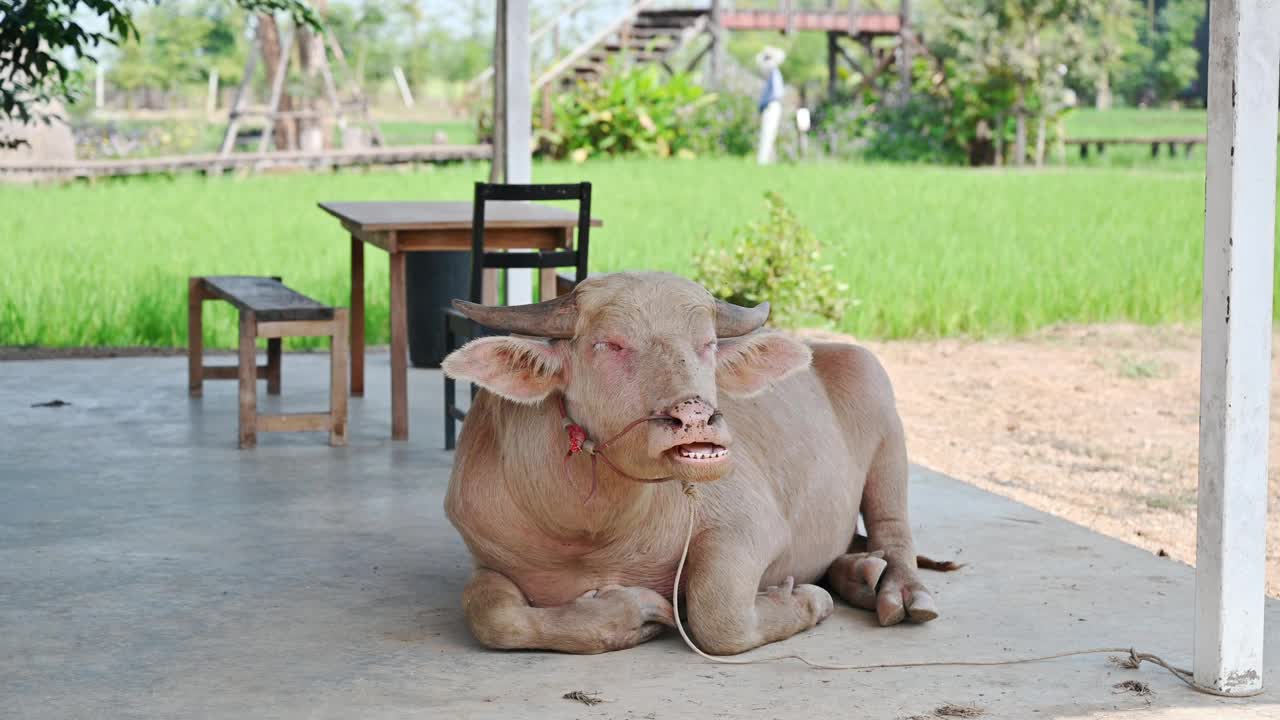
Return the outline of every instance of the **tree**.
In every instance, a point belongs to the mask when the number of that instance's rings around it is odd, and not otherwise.
[[[138,14],[134,20],[138,33],[130,41],[121,43],[119,56],[113,64],[112,81],[125,90],[171,87],[201,79],[205,71],[203,60],[206,38],[213,27],[213,22],[205,16],[184,12],[182,6],[160,5]]]
[[[1111,107],[1113,99],[1114,78],[1125,73],[1125,68],[1144,63],[1141,59],[1147,50],[1139,41],[1140,28],[1146,23],[1145,12],[1142,2],[1131,0],[1100,0],[1100,8],[1103,12],[1092,18],[1086,34],[1087,46],[1078,75],[1089,82],[1098,109],[1105,110]]]
[[[1096,44],[1090,41],[1090,29],[1121,24],[1116,18],[1122,6],[1111,0],[938,0],[926,15],[932,51],[957,75],[958,82],[972,87],[975,94],[990,104],[997,117],[992,119],[997,132],[1002,132],[1004,114],[1011,114],[1015,120],[1014,164],[1022,165],[1027,158],[1028,120],[1037,121],[1036,162],[1042,162],[1048,122],[1065,111],[1066,73],[1088,67],[1097,50]]]
[[[358,6],[352,3],[337,4],[331,7],[327,19],[328,27],[342,47],[354,50],[354,64],[353,71],[357,80],[362,84],[367,84],[370,77],[384,78],[390,75],[393,63],[394,47],[391,36],[396,27],[391,18],[392,11],[387,0],[363,0]]]
[[[44,108],[52,101],[73,102],[82,90],[83,83],[77,72],[77,62],[92,59],[100,48],[117,45],[140,34],[133,20],[133,6],[126,0],[18,0],[0,0],[0,121],[15,120],[22,124],[54,120]],[[318,29],[319,21],[304,0],[229,0],[248,10],[258,12],[288,12],[299,23]],[[13,147],[23,144],[21,137],[0,137],[0,146]],[[91,15],[97,22],[87,22]]]
[[[1206,7],[1202,0],[1170,0],[1160,12],[1157,21],[1158,37],[1154,39],[1155,62],[1152,74],[1153,85],[1159,97],[1172,98],[1183,92],[1197,76],[1199,53],[1195,43],[1197,32],[1204,18]]]
[[[1142,25],[1140,36],[1142,50],[1135,54],[1122,81],[1122,86],[1134,104],[1148,104],[1154,101],[1176,97],[1196,78],[1199,53],[1195,45],[1196,33],[1204,18],[1205,4],[1202,0],[1170,0],[1156,13],[1154,23]]]

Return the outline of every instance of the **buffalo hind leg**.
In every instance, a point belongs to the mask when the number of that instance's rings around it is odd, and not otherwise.
[[[591,591],[563,606],[544,608],[533,607],[518,587],[501,573],[482,568],[476,570],[463,595],[463,607],[470,630],[483,645],[496,649],[538,649],[585,654],[592,654],[627,648],[643,643],[660,633],[664,626],[674,626],[671,603],[649,588],[610,586]]]
[[[887,565],[882,553],[851,552],[838,557],[827,570],[826,580],[828,587],[853,606],[872,611],[876,610],[876,589],[880,578]]]

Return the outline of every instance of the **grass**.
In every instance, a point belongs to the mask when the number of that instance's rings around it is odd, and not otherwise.
[[[1117,108],[1101,112],[1088,107],[1070,112],[1063,121],[1067,138],[1099,138],[1103,139],[1204,136],[1207,128],[1207,113],[1201,109],[1155,109]],[[1184,155],[1184,147],[1178,146],[1174,156],[1169,155],[1167,146],[1161,146],[1158,157],[1152,158],[1149,145],[1108,145],[1103,155],[1091,147],[1089,158],[1080,158],[1078,146],[1066,147],[1065,161],[1069,167],[1083,167],[1099,169],[1147,169],[1204,172],[1206,152],[1203,145],[1193,147],[1189,155]],[[1051,148],[1047,162],[1053,164],[1061,164]]]
[[[476,129],[474,123],[466,122],[449,122],[429,123],[395,120],[385,120],[378,123],[387,146],[433,144],[435,132],[442,132],[446,135],[448,144],[474,144],[476,140]]]
[[[841,329],[865,337],[1016,334],[1059,322],[1132,321],[1148,323],[1195,320],[1199,316],[1204,177],[1198,173],[1059,170],[1026,173],[846,164],[762,167],[736,159],[602,161],[580,167],[564,164],[536,166],[535,179],[543,181],[593,180],[595,213],[606,225],[593,233],[592,271],[652,268],[687,274],[695,248],[728,236],[734,227],[763,214],[763,192],[776,189],[824,243],[838,273],[859,302],[844,319]],[[463,199],[488,168],[464,165],[421,170],[207,179],[188,177],[34,187],[0,186],[0,265],[11,270],[0,276],[0,343],[60,346],[181,345],[185,342],[185,278],[192,274],[236,273],[279,274],[301,290],[332,303],[347,304],[349,244],[336,222],[314,207],[320,200]],[[368,250],[370,341],[384,342],[387,330],[387,270],[380,251]],[[231,311],[215,303],[206,324],[210,344],[229,348],[236,338]]]
[[[1160,109],[1116,108],[1106,111],[1099,111],[1089,108],[1082,108],[1069,113],[1065,121],[1068,137],[1114,138],[1168,136],[1202,136],[1206,133],[1207,121],[1206,111],[1199,109]]]

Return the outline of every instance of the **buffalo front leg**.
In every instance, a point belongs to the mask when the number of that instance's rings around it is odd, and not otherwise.
[[[702,651],[718,655],[736,654],[773,642],[785,639],[814,626],[829,616],[835,608],[830,594],[818,586],[805,584],[795,585],[791,577],[780,585],[759,591],[760,580],[768,565],[760,561],[771,554],[756,551],[742,538],[728,538],[713,531],[704,534],[691,550],[685,596],[687,600],[690,630]]]
[[[833,588],[851,604],[875,611],[881,626],[893,625],[908,619],[914,622],[926,622],[939,616],[932,596],[917,577],[917,562],[908,517],[908,464],[901,422],[895,414],[889,430],[876,452],[867,475],[861,509],[867,528],[867,553],[851,553],[838,558],[827,572]]]
[[[463,593],[464,612],[472,633],[485,646],[496,649],[539,649],[584,654],[593,654],[632,647],[653,638],[666,626],[674,626],[672,607],[666,599],[649,588],[609,586],[588,592],[566,605],[543,608],[531,606],[521,590],[509,579],[496,571],[479,568]]]

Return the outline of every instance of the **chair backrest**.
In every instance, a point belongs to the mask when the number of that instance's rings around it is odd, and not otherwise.
[[[482,303],[483,271],[487,269],[575,267],[575,284],[587,278],[590,223],[591,184],[587,182],[568,184],[496,184],[477,182],[475,186],[472,231],[472,255],[470,289],[470,301],[476,303]],[[573,248],[551,251],[524,251],[493,252],[484,250],[486,203],[490,201],[556,201],[578,201],[577,237]]]

